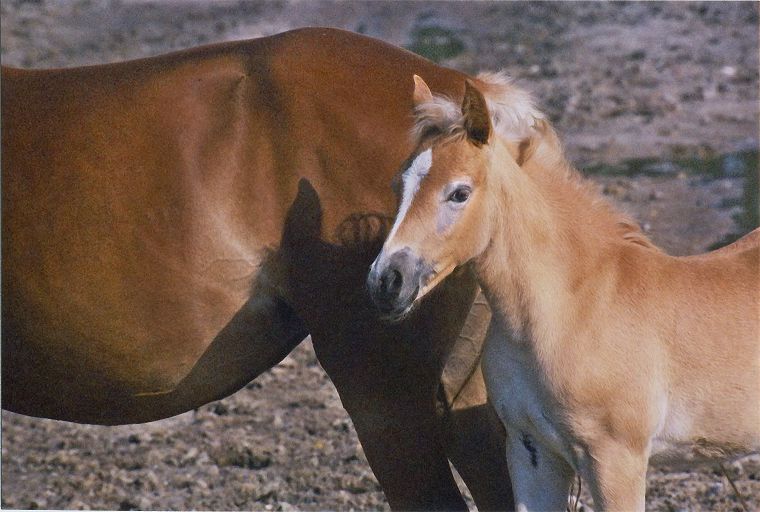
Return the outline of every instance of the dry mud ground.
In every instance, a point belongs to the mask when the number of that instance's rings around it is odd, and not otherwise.
[[[677,255],[702,251],[732,234],[746,232],[756,223],[757,165],[758,123],[758,3],[656,3],[574,4],[543,3],[235,2],[103,0],[21,1],[2,1],[2,64],[26,67],[53,67],[116,61],[217,41],[262,36],[305,25],[337,26],[382,38],[468,72],[504,68],[533,92],[559,129],[572,160],[592,173],[609,199],[636,217],[657,243]],[[307,341],[280,365],[233,396],[184,415],[149,424],[112,427],[77,425],[2,413],[2,508],[191,509],[387,509],[349,420]],[[686,471],[674,468],[667,472],[651,470],[648,482],[648,510],[738,510],[738,503],[725,478],[714,468]],[[726,466],[752,509],[760,508],[760,458],[748,457]]]

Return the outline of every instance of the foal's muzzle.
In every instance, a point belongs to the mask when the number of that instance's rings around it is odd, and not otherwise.
[[[418,294],[425,267],[420,260],[414,257],[409,249],[405,248],[396,252],[385,258],[381,254],[372,265],[367,281],[367,286],[373,301],[384,317],[391,320],[400,320],[411,308]]]

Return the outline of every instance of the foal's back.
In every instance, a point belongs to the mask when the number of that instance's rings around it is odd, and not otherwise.
[[[707,254],[681,258],[669,258],[663,269],[664,275],[659,287],[662,322],[670,322],[670,328],[665,340],[669,357],[668,376],[670,398],[668,406],[668,425],[676,436],[678,429],[686,433],[697,451],[705,451],[704,455],[715,455],[714,451],[726,453],[760,449],[760,228],[731,245]]]

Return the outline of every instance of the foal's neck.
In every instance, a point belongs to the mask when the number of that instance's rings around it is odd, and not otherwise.
[[[506,148],[497,142],[493,149],[496,168],[490,169],[489,178],[497,181],[488,187],[493,193],[491,200],[494,207],[492,243],[476,263],[481,285],[496,315],[506,322],[515,342],[552,343],[579,313],[578,294],[587,289],[584,285],[600,268],[614,238],[607,235],[613,232],[618,221],[609,207],[599,202],[569,169],[542,168],[546,165],[567,165],[563,158],[536,159],[520,168],[506,152]]]

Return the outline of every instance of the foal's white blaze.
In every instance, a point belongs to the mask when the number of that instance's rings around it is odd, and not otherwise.
[[[403,221],[420,186],[421,181],[429,172],[432,165],[432,149],[427,149],[419,154],[412,162],[402,176],[403,189],[402,194],[402,198],[397,217],[387,239],[389,241],[393,239],[400,225]]]

